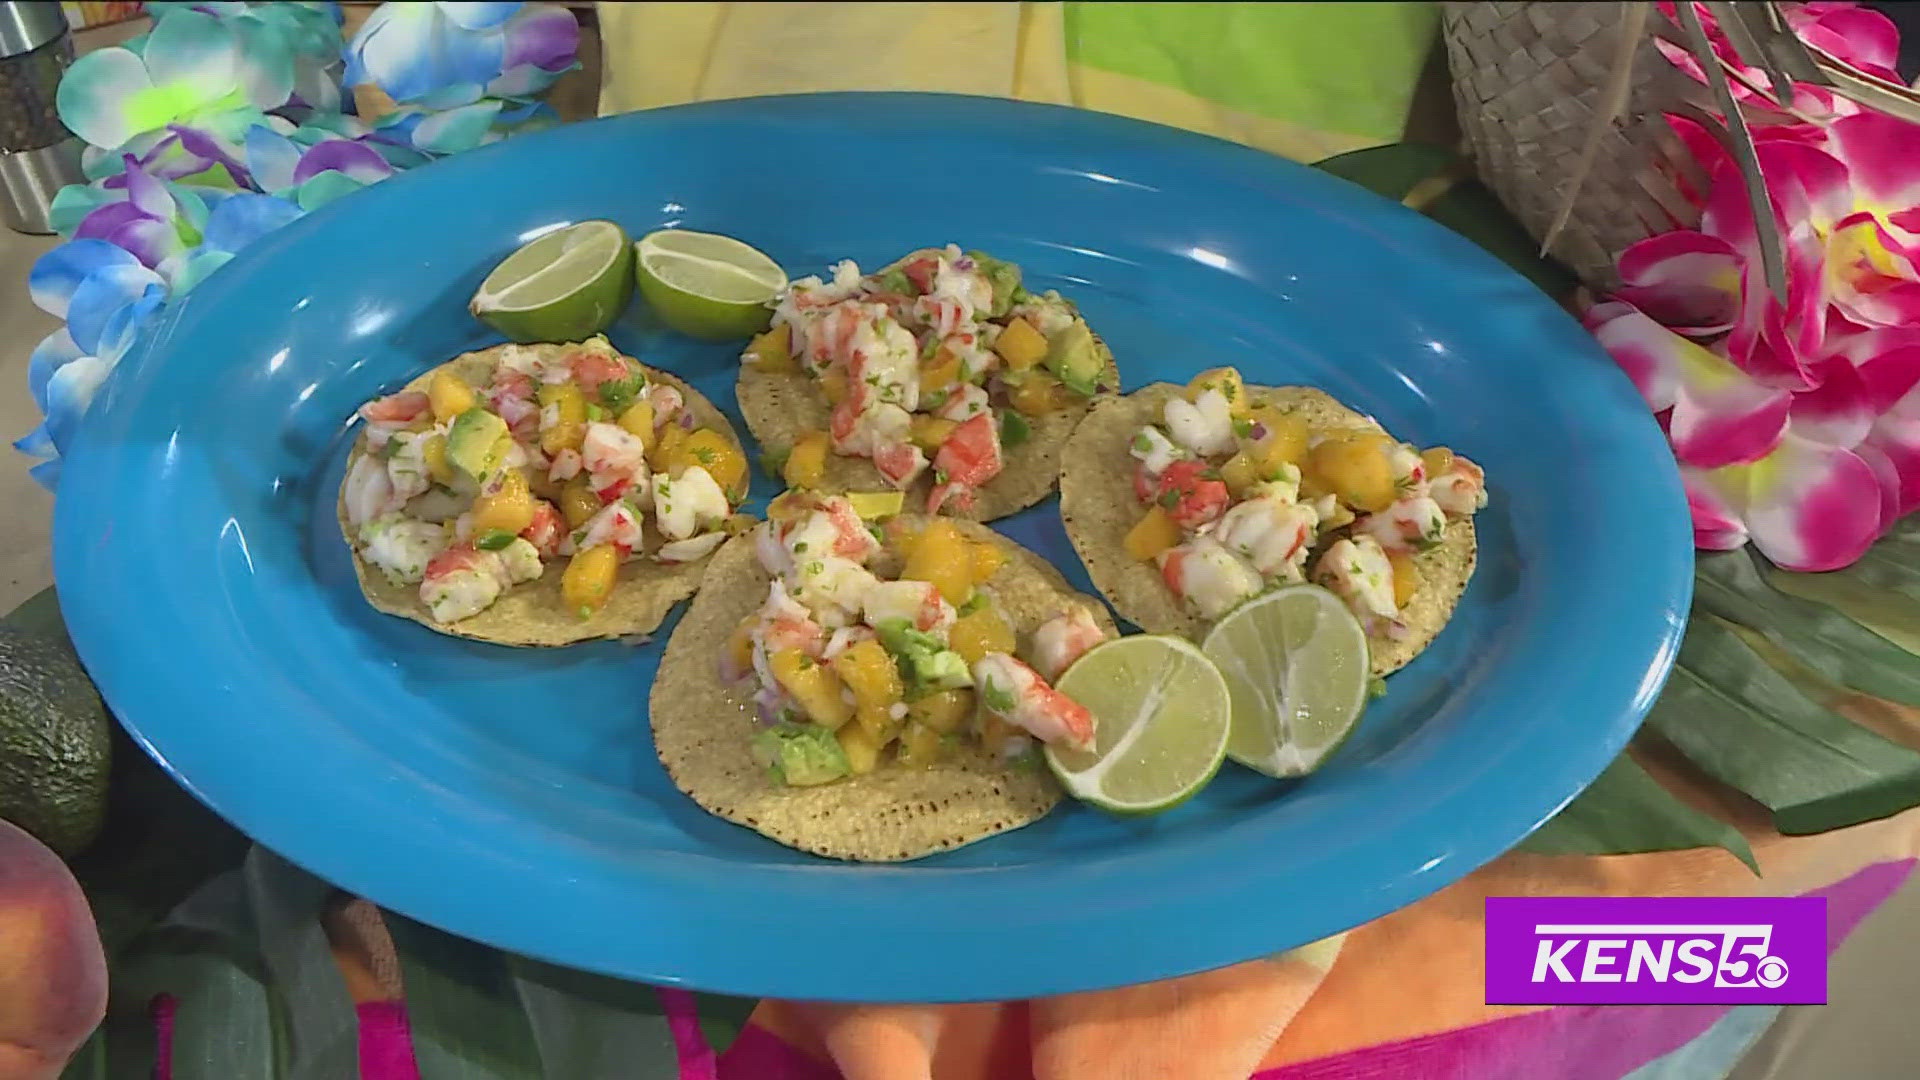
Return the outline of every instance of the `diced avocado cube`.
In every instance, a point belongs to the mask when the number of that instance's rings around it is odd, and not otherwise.
[[[1083,396],[1090,396],[1094,393],[1103,365],[1090,330],[1083,320],[1076,318],[1071,324],[1049,338],[1047,353],[1043,365],[1071,390]]]
[[[499,469],[511,444],[511,438],[506,424],[500,417],[476,405],[455,417],[447,437],[446,456],[448,462],[476,480],[484,479]]]
[[[758,732],[753,736],[750,750],[756,763],[767,769],[776,782],[794,786],[810,786],[828,783],[848,775],[851,767],[833,732],[815,725],[784,722]]]

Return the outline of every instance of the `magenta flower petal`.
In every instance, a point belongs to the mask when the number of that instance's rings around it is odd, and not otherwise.
[[[1833,300],[1851,319],[1866,325],[1891,327],[1920,325],[1920,252],[1895,236],[1870,211],[1850,215],[1837,223],[1827,238],[1828,287]]]
[[[1584,324],[1633,382],[1654,412],[1662,412],[1675,406],[1678,391],[1680,359],[1674,343],[1689,344],[1627,303],[1619,301],[1606,301],[1589,307],[1582,315]]]
[[[1856,451],[1872,466],[1882,485],[1893,514],[1889,521],[1920,509],[1920,417],[1889,413],[1879,418]]]
[[[1618,268],[1623,284],[1616,294],[1661,324],[1689,336],[1708,336],[1730,330],[1739,309],[1743,263],[1733,246],[1721,238],[1694,231],[1680,230],[1650,237],[1627,248],[1619,257]]]
[[[1740,508],[1728,496],[1726,485],[1717,482],[1718,474],[1682,465],[1680,470],[1693,523],[1695,547],[1707,550],[1735,550],[1745,545],[1749,539],[1748,531],[1740,516]],[[1732,488],[1743,489],[1745,477],[1741,472]]]
[[[1813,442],[1788,433],[1770,456],[1744,467],[1748,483],[1743,517],[1757,547],[1774,563],[1788,570],[1815,572],[1842,568],[1857,560],[1882,533],[1881,484],[1872,467],[1853,451]]]
[[[1831,125],[1829,138],[1835,156],[1844,164],[1861,201],[1869,208],[1888,214],[1910,211],[1920,206],[1920,170],[1915,169],[1912,155],[1916,137],[1916,126],[1880,113],[1868,111],[1838,119]]]
[[[1786,430],[1794,395],[1788,391],[1759,385],[1727,362],[1693,346],[1715,364],[1690,356],[1683,365],[1679,392],[1668,433],[1677,459],[1688,465],[1709,469],[1754,462],[1772,452]]]
[[[1861,373],[1845,356],[1830,356],[1815,366],[1820,383],[1814,389],[1793,395],[1791,403],[1791,424],[1795,434],[1813,441],[1845,448],[1854,447],[1866,436],[1878,412],[1872,406],[1873,394]]]
[[[1894,408],[1920,384],[1920,326],[1857,329],[1842,333],[1829,329],[1829,346],[1834,356],[1844,359],[1855,367],[1866,397],[1866,409],[1875,417]],[[1913,412],[1920,416],[1920,407]]]
[[[296,187],[322,172],[339,172],[363,184],[373,183],[392,175],[392,167],[375,149],[362,143],[344,139],[327,139],[304,151],[293,173],[293,182]]]
[[[1895,69],[1898,55],[1898,29],[1884,14],[1852,3],[1807,3],[1780,5],[1788,25],[1801,39],[1865,73],[1897,82],[1902,82]]]
[[[1871,441],[1864,441],[1853,448],[1853,452],[1865,462],[1873,473],[1880,487],[1880,514],[1882,523],[1896,521],[1902,514],[1900,507],[1903,481],[1899,468],[1889,455]]]

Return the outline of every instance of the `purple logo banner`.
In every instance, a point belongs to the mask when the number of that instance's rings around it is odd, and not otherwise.
[[[1487,1004],[1825,1004],[1827,996],[1826,898],[1820,897],[1764,898],[1490,898],[1486,900],[1485,978]]]

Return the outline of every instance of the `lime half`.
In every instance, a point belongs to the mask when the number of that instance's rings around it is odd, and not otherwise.
[[[647,234],[635,245],[640,293],[668,327],[693,337],[717,341],[747,338],[765,330],[771,321],[771,305],[788,283],[785,273],[772,259],[744,242],[722,235],[671,229]]]
[[[1049,765],[1071,795],[1110,811],[1125,814],[1157,813],[1179,805],[1208,783],[1222,762],[1231,724],[1229,688],[1214,664],[1189,641],[1171,636],[1138,635],[1107,641],[1084,654],[1060,678],[1055,688],[1088,708],[1095,718],[1095,748],[1091,753],[1048,745],[1044,752]]]
[[[1370,662],[1366,636],[1357,619],[1335,595],[1320,586],[1299,583],[1262,595],[1229,613],[1206,635],[1201,648],[1223,675],[1232,697],[1232,734],[1226,751],[1235,761],[1271,777],[1295,777],[1314,771],[1352,732],[1369,698]]]
[[[547,233],[523,245],[490,272],[470,302],[470,310],[476,317],[516,342],[570,342],[582,340],[609,328],[632,297],[633,268],[627,233],[612,221],[591,220]]]

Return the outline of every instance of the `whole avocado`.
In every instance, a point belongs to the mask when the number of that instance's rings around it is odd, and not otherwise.
[[[65,858],[83,851],[98,835],[104,820],[109,772],[111,719],[100,697],[65,636],[52,630],[0,624],[0,818],[18,825]]]

